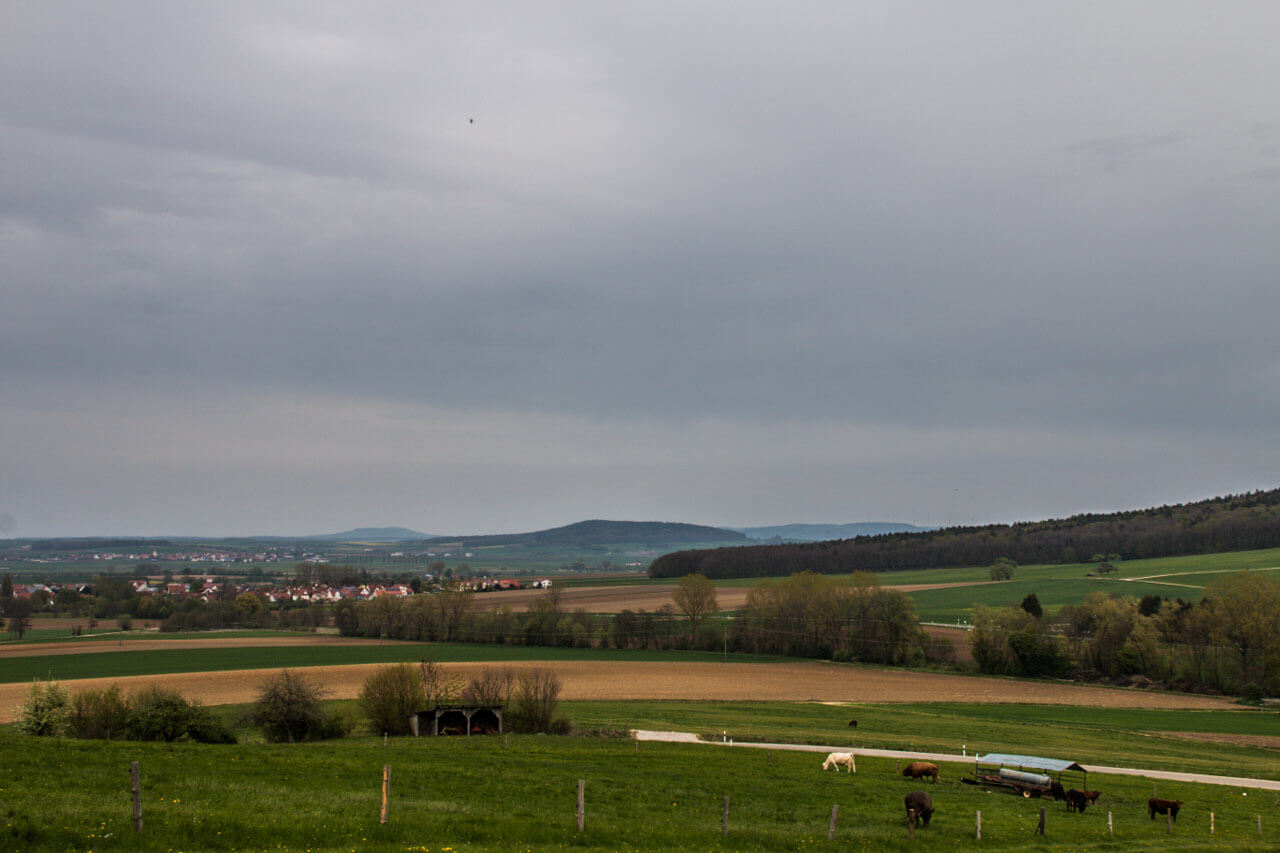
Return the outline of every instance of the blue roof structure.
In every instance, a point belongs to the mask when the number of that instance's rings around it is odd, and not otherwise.
[[[1084,772],[1084,768],[1077,763],[1065,760],[1023,755],[992,753],[976,757],[977,763],[993,764],[1023,768],[1031,768],[1059,772],[1069,770]]]

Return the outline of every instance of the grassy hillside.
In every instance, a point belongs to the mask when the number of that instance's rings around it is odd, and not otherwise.
[[[0,848],[29,851],[226,850],[352,851],[709,850],[789,851],[824,845],[833,805],[839,805],[836,845],[845,849],[1026,850],[1042,806],[1047,811],[1047,833],[1032,845],[1039,850],[1272,850],[1280,841],[1280,829],[1265,793],[1242,797],[1237,789],[1161,781],[1158,792],[1186,803],[1172,834],[1144,811],[1153,786],[1148,779],[1091,775],[1090,782],[1104,797],[1085,814],[1067,814],[1062,804],[982,791],[958,781],[964,765],[945,765],[938,785],[922,784],[899,777],[895,761],[860,757],[857,775],[826,773],[819,768],[821,754],[634,742],[628,739],[527,736],[391,740],[365,736],[316,744],[274,745],[252,742],[229,746],[82,741],[26,738],[9,727],[0,729],[0,752],[6,755]],[[909,847],[901,797],[921,786],[934,798],[935,817]],[[129,817],[128,770],[131,760],[141,763],[143,830],[135,833]],[[391,766],[389,823],[378,823],[382,766]],[[577,780],[585,780],[585,829],[575,827]],[[769,718],[785,719],[788,707],[739,709]],[[974,815],[982,811],[982,844],[974,841]],[[729,797],[728,832],[721,836],[724,797]],[[1254,815],[1264,812],[1264,836],[1258,837]],[[1215,813],[1216,835],[1208,837],[1208,812]],[[1107,836],[1107,812],[1112,812],[1115,836]],[[626,716],[626,707],[615,706],[602,713]],[[573,707],[570,711],[589,718],[589,708]]]

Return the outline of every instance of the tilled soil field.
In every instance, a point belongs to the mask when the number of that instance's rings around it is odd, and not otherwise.
[[[773,664],[558,661],[496,664],[449,663],[444,667],[467,677],[486,666],[537,667],[554,669],[563,681],[562,698],[614,700],[640,699],[876,702],[949,701],[971,703],[1016,703],[1081,705],[1097,707],[1164,709],[1233,709],[1231,702],[1220,698],[1065,684],[1021,681],[800,662]],[[207,704],[245,703],[254,700],[258,683],[277,670],[250,670],[105,679],[84,679],[65,683],[72,692],[117,684],[127,692],[157,682]],[[329,698],[355,698],[364,680],[378,665],[308,667],[298,671],[324,688]],[[25,684],[0,684],[0,722],[12,722],[29,686]]]
[[[625,609],[654,611],[666,604],[674,606],[675,584],[657,585],[630,585],[587,587],[571,587],[564,590],[561,607],[568,610],[581,608],[593,613],[618,613]],[[504,605],[517,612],[527,610],[531,602],[546,595],[543,589],[520,589],[477,594],[473,600],[472,609],[495,609]],[[745,605],[750,587],[722,587],[716,589],[717,602],[722,610],[737,610]],[[997,581],[967,581],[949,583],[885,585],[885,588],[896,589],[906,592],[933,589],[943,589],[991,584]]]

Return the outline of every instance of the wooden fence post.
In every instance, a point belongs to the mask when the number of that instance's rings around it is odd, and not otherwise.
[[[1209,815],[1210,819],[1209,826],[1209,831],[1212,836],[1215,832],[1215,817],[1214,812],[1211,811]]]
[[[130,765],[132,803],[133,815],[133,820],[135,831],[141,831],[142,827],[142,819],[140,773],[140,766],[138,761],[132,761]]]
[[[1261,837],[1262,833],[1262,822],[1260,813],[1257,817],[1257,825],[1258,833]]]
[[[838,804],[833,804],[830,820],[828,834],[828,841],[834,840],[838,816]]]
[[[1045,835],[1045,825],[1046,811],[1045,807],[1041,807],[1039,813],[1039,817],[1037,829],[1037,833],[1042,836]]]
[[[1172,808],[1166,808],[1165,812],[1166,814],[1166,832],[1170,833],[1172,829]]]
[[[1108,810],[1108,817],[1107,824],[1109,837],[1114,835],[1113,827],[1113,823],[1112,812]]]
[[[976,839],[981,841],[981,834],[982,830],[981,825],[981,812],[979,809],[976,813]]]
[[[390,777],[391,769],[390,765],[384,765],[382,777],[381,798],[380,823],[385,825],[388,821],[389,811],[389,799]]]
[[[585,779],[579,779],[577,789],[577,827],[579,832],[583,831],[585,822]]]
[[[728,795],[724,795],[722,807],[722,836],[727,834],[727,830],[730,798]]]

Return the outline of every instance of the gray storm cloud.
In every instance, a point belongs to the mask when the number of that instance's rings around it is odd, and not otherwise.
[[[456,531],[527,528],[607,515],[717,522],[1006,519],[1185,499],[1276,484],[1280,358],[1271,328],[1280,306],[1280,111],[1272,91],[1280,64],[1268,38],[1280,16],[1271,4],[1236,4],[1207,19],[1194,4],[1147,10],[1100,4],[1060,10],[942,4],[654,5],[642,8],[445,4],[113,4],[45,3],[9,9],[0,38],[0,393],[0,509],[15,518],[14,534],[307,532],[371,522]]]

